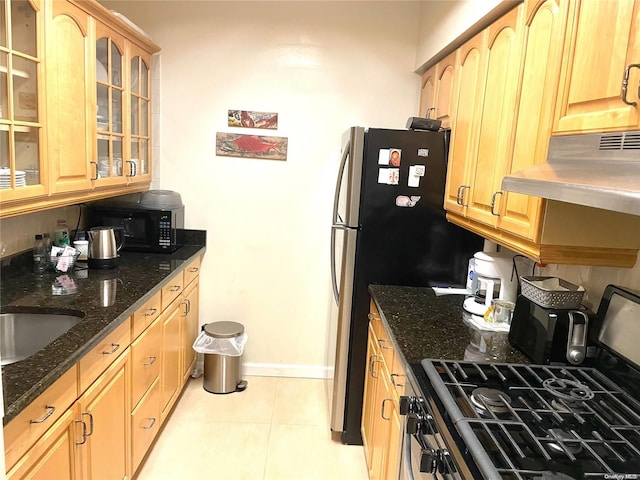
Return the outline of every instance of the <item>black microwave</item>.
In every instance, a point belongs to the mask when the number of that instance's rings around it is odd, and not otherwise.
[[[123,250],[129,251],[163,253],[171,253],[179,248],[178,237],[178,230],[184,229],[184,206],[164,209],[157,209],[141,207],[136,205],[94,205],[91,210],[91,224],[95,226],[109,226],[121,228],[124,236]]]

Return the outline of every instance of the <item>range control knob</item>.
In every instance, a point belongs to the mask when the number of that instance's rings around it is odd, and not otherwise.
[[[439,456],[439,452],[434,449],[422,449],[420,459],[420,472],[425,473],[436,473]]]
[[[407,415],[406,432],[407,434],[414,435],[422,432],[422,417],[416,413],[412,412]]]
[[[399,411],[400,415],[406,415],[414,410],[414,407],[417,399],[413,396],[401,396],[399,400]]]

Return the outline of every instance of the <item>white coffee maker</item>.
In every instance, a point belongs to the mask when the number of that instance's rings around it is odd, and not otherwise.
[[[473,314],[483,316],[489,308],[493,300],[501,299],[512,302],[516,301],[518,284],[513,262],[513,254],[498,252],[476,252],[474,256],[473,278],[471,284],[470,297],[464,301],[464,309]]]

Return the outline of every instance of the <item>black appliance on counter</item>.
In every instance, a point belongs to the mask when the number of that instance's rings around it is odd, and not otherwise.
[[[398,130],[353,127],[344,134],[341,161],[336,185],[331,242],[331,270],[335,300],[338,305],[338,330],[331,418],[331,430],[341,433],[342,442],[350,444],[361,444],[361,421],[366,359],[369,305],[370,297],[367,289],[369,284],[380,284],[414,286],[465,286],[469,259],[484,245],[482,238],[447,221],[443,207],[447,165],[448,137],[445,132]]]
[[[593,357],[596,351],[597,319],[595,313],[583,307],[579,309],[554,309],[541,307],[523,295],[519,295],[514,310],[509,335],[509,342],[523,353],[535,363],[543,364],[556,363],[579,365]]]
[[[124,237],[122,250],[129,251],[157,253],[171,253],[175,251],[181,246],[178,242],[177,230],[184,228],[184,205],[155,205],[146,206],[127,197],[122,199],[111,199],[93,204],[90,210],[91,221],[92,226],[107,226],[116,227],[122,230]]]
[[[409,378],[414,394],[401,398],[401,412],[408,416],[405,446],[404,478],[423,479],[439,478],[472,480],[524,479],[557,480],[619,478],[637,478],[640,471],[640,350],[636,347],[640,334],[640,293],[611,285],[606,288],[597,315],[601,327],[598,332],[598,352],[592,366],[484,363],[427,359],[412,365],[412,374]]]

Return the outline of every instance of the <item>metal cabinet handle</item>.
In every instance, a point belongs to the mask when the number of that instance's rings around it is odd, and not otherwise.
[[[141,427],[146,430],[150,429],[154,426],[156,422],[156,418],[154,417],[149,417],[150,422],[151,421],[149,425],[145,426]]]
[[[198,272],[199,270],[199,268],[197,267],[193,267],[189,269],[189,272],[194,273]]]
[[[394,377],[400,377],[401,375],[393,373],[394,374],[390,374],[390,378],[392,383],[395,387],[403,387],[404,385],[405,384],[396,383],[396,381]]]
[[[384,339],[379,339],[378,342],[378,346],[382,349],[393,349],[393,347],[391,346],[386,346],[382,345],[382,342],[386,342],[390,343],[390,340]]]
[[[144,362],[143,364],[144,366],[148,366],[152,365],[156,362],[157,358],[156,356],[150,355],[147,357],[151,360],[148,362]]]
[[[191,304],[190,299],[185,299],[185,301],[187,305],[187,309],[186,314],[189,314],[191,310]]]
[[[171,287],[170,286],[169,291],[174,292],[176,292],[180,290],[181,288],[181,286],[177,285],[175,285]]]
[[[95,176],[90,179],[93,181],[98,179],[98,163],[95,161],[91,161],[90,164],[95,165]]]
[[[83,416],[87,415],[88,417],[89,415],[89,431],[87,434],[87,436],[91,436],[93,434],[94,428],[94,421],[93,416],[90,412],[86,411],[81,414]]]
[[[380,320],[380,316],[379,316],[375,314],[369,313],[368,316],[369,321]]]
[[[431,107],[426,110],[425,118],[429,119],[433,117],[431,117],[431,112],[435,112],[436,108],[435,107]]]
[[[50,405],[46,405],[44,409],[47,409],[47,413],[41,418],[37,420],[30,420],[30,423],[34,424],[41,423],[45,422],[55,411],[55,407]]]
[[[497,191],[495,192],[494,192],[491,199],[490,210],[491,214],[495,216],[500,216],[500,213],[496,213],[494,210],[495,205],[496,201],[496,198],[499,193],[501,195],[505,192],[501,191]]]
[[[185,317],[190,313],[191,308],[190,301],[189,299],[185,299],[180,303],[184,305],[185,305],[185,310],[183,314],[180,316]]]
[[[381,417],[385,420],[390,420],[390,417],[385,417],[384,413],[385,407],[385,403],[392,400],[392,398],[386,398],[382,401],[381,408]]]
[[[129,165],[129,175],[126,176],[131,177],[137,176],[136,175],[136,167],[135,162],[134,162],[131,160],[127,160],[127,162]]]
[[[379,378],[376,371],[374,367],[375,363],[380,363],[381,361],[380,359],[376,359],[372,361],[371,366],[371,376],[374,378]]]
[[[622,82],[621,94],[621,98],[624,103],[631,106],[636,106],[638,102],[631,102],[627,100],[627,90],[630,71],[632,68],[636,68],[640,69],[640,64],[629,64],[625,69],[625,70]],[[640,99],[640,84],[638,90],[638,96]]]
[[[114,353],[120,348],[120,344],[112,343],[111,346],[113,347],[111,351],[103,351],[102,354],[109,355],[113,354]]]
[[[87,437],[87,432],[86,423],[82,420],[75,420],[75,423],[81,423],[82,425],[82,441],[78,442],[76,440],[75,445],[82,445],[86,443]]]
[[[156,314],[157,310],[156,308],[150,308],[148,311],[148,313],[145,313],[144,316],[152,316]]]
[[[468,206],[464,201],[464,194],[467,189],[471,189],[469,185],[460,185],[458,188],[456,196],[456,203],[461,206],[465,207]]]

